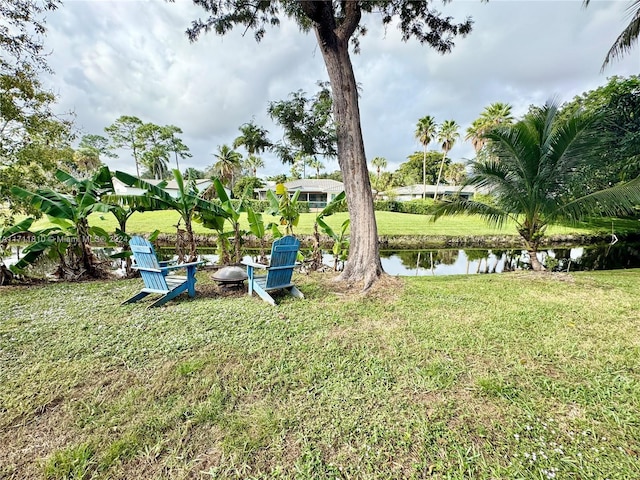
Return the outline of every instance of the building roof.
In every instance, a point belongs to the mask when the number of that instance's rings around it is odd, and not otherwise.
[[[343,191],[344,187],[343,183],[335,180],[327,179],[302,179],[286,182],[284,184],[288,191],[294,191],[299,190],[302,192],[322,192],[326,193],[330,192],[334,192],[338,193]],[[265,191],[271,189],[271,190],[275,189],[276,182],[270,181],[266,181],[265,187],[255,190]]]

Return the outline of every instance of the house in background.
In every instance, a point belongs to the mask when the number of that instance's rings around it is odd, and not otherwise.
[[[291,196],[297,191],[301,191],[298,198],[299,201],[309,202],[309,207],[313,210],[322,209],[338,195],[345,190],[342,182],[329,179],[302,179],[287,182],[284,184]],[[260,200],[266,200],[266,191],[271,190],[275,191],[276,183],[271,181],[267,181],[265,187],[254,190]]]
[[[142,195],[147,191],[144,189],[128,186],[115,177],[112,179],[116,195]],[[167,184],[164,188],[172,197],[177,198],[179,191],[176,180],[172,180],[167,182]],[[197,189],[202,192],[212,185],[212,180],[208,179],[199,179],[195,181]],[[147,183],[154,185],[160,184],[163,180],[143,179]]]
[[[436,185],[427,185],[417,184],[408,186],[394,188],[380,194],[385,200],[392,199],[399,201],[408,201],[423,198],[423,191],[425,194],[425,198],[433,198],[436,192]],[[455,185],[440,185],[437,190],[438,196],[454,196],[458,195],[462,198],[469,199],[473,197],[475,193],[481,193],[475,187],[469,186],[463,188]]]

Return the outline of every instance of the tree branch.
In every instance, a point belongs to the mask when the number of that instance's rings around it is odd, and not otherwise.
[[[360,3],[359,1],[350,0],[343,2],[345,18],[343,22],[337,30],[337,35],[341,40],[346,41],[353,35],[361,20],[362,13]]]

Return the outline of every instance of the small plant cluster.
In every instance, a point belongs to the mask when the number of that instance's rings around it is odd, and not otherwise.
[[[516,475],[544,479],[581,478],[623,478],[618,475],[628,471],[623,460],[628,455],[622,447],[617,447],[614,451],[620,454],[612,456],[612,450],[607,437],[600,435],[590,427],[573,428],[551,417],[543,418],[529,414],[522,425],[513,433],[512,445],[515,452],[508,455],[508,471]]]
[[[291,195],[282,184],[277,185],[276,192],[268,191],[266,203],[246,199],[232,200],[219,179],[213,178],[213,188],[216,198],[210,200],[211,191],[200,192],[192,179],[184,179],[178,170],[173,170],[178,188],[178,196],[173,196],[164,188],[166,184],[155,185],[123,172],[116,172],[115,176],[123,183],[144,190],[142,195],[115,195],[111,171],[105,166],[90,178],[80,180],[61,170],[57,171],[56,176],[66,189],[60,192],[47,188],[28,191],[14,186],[13,193],[47,216],[55,226],[38,230],[32,230],[35,218],[28,218],[15,225],[0,230],[0,243],[5,251],[11,238],[36,239],[22,251],[23,257],[8,269],[0,260],[0,284],[7,283],[19,275],[27,275],[27,269],[44,257],[59,262],[55,274],[62,279],[97,278],[108,274],[106,265],[110,263],[97,258],[90,247],[96,240],[110,247],[120,247],[120,251],[112,255],[111,259],[124,259],[126,275],[131,274],[131,253],[128,247],[127,221],[133,213],[156,210],[173,210],[179,214],[175,238],[178,263],[192,262],[197,259],[197,243],[193,228],[194,222],[216,231],[220,265],[239,263],[242,259],[245,236],[251,234],[256,237],[260,246],[259,262],[266,262],[265,249],[268,235],[272,240],[283,235],[293,235],[301,213],[309,211],[308,202],[298,202],[299,190]],[[330,203],[317,217],[315,231],[319,228],[334,241],[335,266],[346,257],[348,246],[346,231],[349,224],[347,220],[337,234],[321,219],[344,207],[344,194]],[[88,217],[95,212],[115,215],[119,226],[113,234],[89,224]],[[240,229],[240,218],[243,213],[248,214],[249,230]],[[313,257],[322,259],[318,240],[314,245]],[[263,212],[279,219],[269,222],[263,220]],[[323,264],[311,262],[310,268],[315,271]],[[152,242],[160,231],[151,233]]]

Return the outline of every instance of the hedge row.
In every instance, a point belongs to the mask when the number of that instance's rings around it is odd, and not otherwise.
[[[383,211],[423,215],[430,214],[430,210],[433,205],[433,199],[417,199],[409,201],[381,200],[373,202],[375,211]],[[248,201],[255,212],[265,212],[269,207],[269,202],[265,200],[257,200],[253,199]],[[310,209],[309,202],[299,201],[298,203],[300,213],[309,213]],[[240,200],[232,200],[234,207],[238,206]],[[219,200],[213,199],[213,203],[219,203]],[[339,211],[347,211],[346,204],[345,207]]]
[[[385,211],[401,213],[416,214],[423,215],[430,214],[430,211],[433,205],[433,199],[415,199],[417,200],[403,201],[390,200],[374,201],[374,209],[377,211]]]
[[[251,199],[249,200],[245,200],[245,203],[248,202],[254,211],[262,213],[268,210],[269,206],[269,202],[266,200],[261,200]],[[309,213],[310,210],[309,203],[304,201],[298,201],[299,211],[301,213]],[[237,208],[241,200],[232,199],[231,201],[234,207]],[[219,199],[212,199],[211,202],[217,204],[221,203]]]

